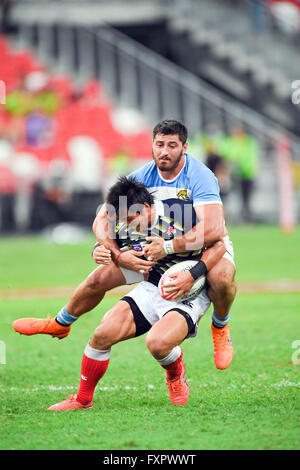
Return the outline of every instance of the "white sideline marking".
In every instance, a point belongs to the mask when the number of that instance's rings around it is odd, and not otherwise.
[[[46,390],[51,391],[75,390],[78,386],[74,385],[75,386],[67,385],[63,386],[47,385],[42,385],[38,386],[32,386],[31,388],[11,387],[7,389],[4,387],[0,387],[0,392],[19,392],[26,393],[44,391]],[[96,390],[106,391],[127,390],[138,390],[138,388],[134,386],[129,386],[127,385],[122,387],[116,386],[109,387],[107,386],[98,386]],[[148,389],[154,389],[155,385],[149,384],[147,386]]]
[[[0,392],[18,392],[27,393],[45,391],[74,391],[79,385],[70,385],[58,386],[50,384],[51,385],[35,385],[29,388],[15,387],[10,387],[7,389],[4,387],[0,387]],[[107,392],[121,390],[131,390],[136,391],[140,389],[135,386],[131,386],[127,385],[123,386],[98,386],[96,390]],[[270,387],[280,388],[289,387],[300,387],[300,382],[292,382],[285,379],[278,383],[270,384]],[[205,383],[197,384],[197,387],[204,388],[210,387],[215,387],[218,385],[214,382],[210,383]],[[234,384],[231,384],[226,387],[226,390],[232,390],[238,387]],[[157,388],[152,384],[148,384],[144,387],[150,390]],[[243,388],[246,392],[250,387],[244,384],[238,388]]]
[[[283,379],[281,382],[274,384],[270,385],[277,388],[286,387],[300,387],[300,382],[297,383],[288,381],[288,380]]]

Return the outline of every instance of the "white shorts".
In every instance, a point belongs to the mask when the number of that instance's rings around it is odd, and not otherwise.
[[[144,275],[142,274],[126,268],[120,267],[120,269],[125,278],[126,282],[126,285],[129,285],[144,281]],[[233,263],[233,265],[235,265],[234,260],[234,252],[233,245],[229,238],[229,236],[225,236],[223,239],[226,247],[226,251],[224,255],[223,254],[223,258],[227,259]]]
[[[125,278],[126,281],[126,285],[129,285],[134,284],[139,282],[144,281],[144,275],[140,273],[120,266],[120,269]]]
[[[189,315],[194,325],[193,331],[190,332],[187,337],[192,337],[196,336],[198,323],[203,315],[206,313],[210,305],[210,301],[205,288],[195,299],[179,302],[166,300],[162,298],[157,287],[151,283],[142,280],[134,289],[124,296],[129,297],[134,300],[139,309],[148,322],[153,325],[163,317],[168,312],[175,309],[180,309]]]

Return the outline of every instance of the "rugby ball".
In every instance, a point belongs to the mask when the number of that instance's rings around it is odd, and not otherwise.
[[[165,300],[172,300],[176,294],[176,292],[169,292],[167,287],[163,287],[173,280],[168,276],[171,274],[178,273],[176,272],[189,270],[198,263],[198,261],[192,260],[186,260],[175,264],[166,271],[161,278],[159,282],[158,287],[160,294]],[[190,299],[196,296],[201,292],[204,287],[206,279],[205,274],[196,279],[192,287],[189,292],[187,298],[182,295],[174,300],[179,302]]]

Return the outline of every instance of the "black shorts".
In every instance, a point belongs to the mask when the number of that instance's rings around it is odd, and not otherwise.
[[[151,324],[145,317],[139,308],[136,303],[132,298],[128,296],[124,296],[121,300],[125,301],[129,304],[133,314],[136,326],[136,330],[135,337],[141,336],[150,330],[152,326]],[[196,327],[192,319],[188,313],[183,310],[179,308],[174,308],[169,311],[176,311],[182,315],[183,315],[187,323],[188,329],[188,335],[193,334]]]

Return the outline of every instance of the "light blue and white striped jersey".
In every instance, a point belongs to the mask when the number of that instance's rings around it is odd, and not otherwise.
[[[218,182],[214,174],[208,167],[198,160],[185,153],[185,163],[179,174],[172,180],[167,180],[163,178],[158,169],[154,160],[146,164],[141,168],[128,175],[128,177],[133,177],[139,182],[143,183],[150,191],[157,200],[165,200],[171,198],[176,198],[187,201],[192,201],[193,205],[200,204],[202,205],[215,203],[222,204],[220,196],[220,190]]]

